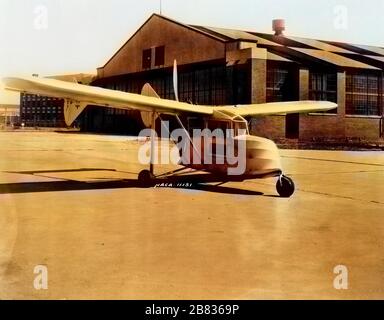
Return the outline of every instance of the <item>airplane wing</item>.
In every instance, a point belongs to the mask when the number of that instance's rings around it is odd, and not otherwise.
[[[16,91],[45,96],[48,96],[65,99],[65,103],[64,112],[66,124],[70,126],[87,105],[96,105],[104,107],[172,114],[187,113],[195,113],[205,115],[212,115],[216,111],[228,113],[234,116],[254,116],[291,113],[324,111],[338,107],[335,103],[326,102],[308,101],[271,103],[236,106],[224,106],[218,107],[197,105],[154,97],[91,86],[74,83],[53,79],[34,77],[9,77],[2,79],[6,89]]]
[[[337,104],[332,102],[324,101],[293,101],[291,102],[278,102],[257,104],[233,106],[215,107],[215,111],[216,110],[224,112],[229,112],[243,117],[248,116],[255,116],[274,115],[278,114],[301,113],[307,113],[323,111],[327,111],[332,109],[337,108]]]

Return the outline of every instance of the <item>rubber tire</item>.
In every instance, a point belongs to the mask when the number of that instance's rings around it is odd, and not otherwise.
[[[278,193],[281,197],[288,198],[292,196],[295,190],[295,186],[293,181],[292,179],[288,177],[283,175],[282,177],[277,180],[276,187],[276,189]]]
[[[138,180],[140,184],[144,187],[150,187],[154,185],[154,175],[148,170],[142,170],[139,174],[138,176]]]

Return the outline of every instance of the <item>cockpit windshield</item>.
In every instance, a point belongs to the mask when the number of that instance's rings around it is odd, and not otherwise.
[[[236,136],[247,134],[248,134],[248,125],[246,121],[244,120],[233,120],[233,124],[234,134]]]
[[[226,137],[228,133],[227,130],[233,129],[233,132],[231,135],[237,136],[240,135],[249,134],[248,125],[245,119],[240,118],[223,120],[225,119],[209,119],[205,120],[198,118],[188,118],[188,132],[192,135],[194,129],[198,129],[202,130],[206,128],[213,131],[217,129],[221,129]]]

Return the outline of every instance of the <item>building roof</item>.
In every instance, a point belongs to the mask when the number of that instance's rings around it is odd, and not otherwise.
[[[382,70],[381,63],[384,59],[384,48],[377,46],[360,45],[298,37],[289,35],[278,35],[242,30],[185,24],[161,15],[153,14],[129,39],[126,43],[130,41],[153,17],[157,17],[178,25],[183,28],[187,28],[193,32],[197,32],[218,41],[225,43],[230,43],[235,41],[250,42],[255,43],[257,47],[266,48],[268,52],[267,59],[278,61],[293,62],[310,65],[318,63],[341,68],[353,68],[373,70]],[[114,58],[121,49],[118,50],[106,64]]]
[[[375,53],[376,56],[384,56],[384,48],[371,46],[363,45],[352,45],[358,48],[363,49],[369,52]]]
[[[342,43],[338,42],[324,41],[325,42],[338,46],[358,54],[367,55],[384,56],[384,48],[380,47],[365,45],[354,44]]]
[[[377,61],[384,62],[384,48],[365,45],[358,45],[336,42],[312,39],[287,35],[278,35],[240,30],[213,27],[199,26],[192,26],[195,28],[209,33],[217,37],[221,37],[222,41],[245,41],[256,42],[258,46],[273,50],[268,50],[268,60],[289,61],[305,62],[306,56],[312,63],[316,61],[344,68],[354,68],[376,70],[380,70],[375,63],[369,64],[370,60],[365,58],[363,63],[360,56],[373,59]],[[275,55],[279,53],[285,53],[284,56]],[[290,50],[281,50],[285,47]]]
[[[342,67],[356,68],[365,69],[380,70],[380,69],[353,59],[348,58],[338,54],[326,51],[320,50],[311,49],[293,48],[295,50],[305,54],[313,58],[315,58],[327,63],[328,63]]]
[[[279,55],[271,52],[267,52],[267,58],[268,60],[284,62],[293,62],[293,61],[289,59]]]
[[[313,39],[301,38],[302,37],[287,36],[287,38],[303,43],[317,49],[330,52],[339,53],[353,53],[350,51],[345,49],[328,43]]]
[[[374,60],[375,60],[379,61],[383,63],[384,63],[384,56],[375,56],[365,55],[363,56]]]
[[[227,41],[231,41],[235,40],[244,41],[257,42],[259,45],[280,46],[280,44],[273,42],[258,36],[249,32],[239,30],[220,28],[215,27],[211,27],[193,26],[198,29],[220,37],[222,37],[223,40]]]

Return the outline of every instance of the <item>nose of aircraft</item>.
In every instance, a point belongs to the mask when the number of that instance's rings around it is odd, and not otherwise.
[[[265,138],[254,136],[248,135],[243,136],[239,136],[238,139],[241,140],[245,140],[246,152],[246,174],[261,174],[265,173],[278,171],[282,171],[282,169],[279,152],[277,147],[275,143],[271,140]]]

